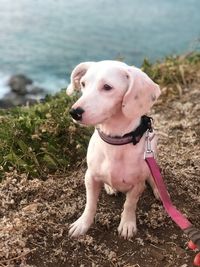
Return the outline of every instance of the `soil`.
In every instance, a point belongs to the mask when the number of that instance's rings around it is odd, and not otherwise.
[[[45,181],[38,179],[28,180],[26,175],[20,175],[13,170],[6,174],[6,177],[0,186],[0,266],[41,267],[89,267],[106,266],[117,267],[191,267],[196,252],[187,249],[188,238],[183,233],[172,221],[165,212],[160,202],[154,198],[152,191],[148,186],[140,199],[137,210],[138,234],[130,240],[124,240],[118,236],[117,230],[125,197],[120,193],[116,196],[108,196],[103,189],[99,202],[95,223],[85,236],[77,239],[69,239],[68,234],[69,225],[81,215],[85,204],[84,174],[86,167],[85,160],[76,166],[76,171],[70,173],[49,175]],[[200,90],[197,82],[188,88],[179,88],[179,96],[170,98],[162,98],[152,112],[154,123],[159,137],[158,152],[159,150],[158,160],[169,191],[174,204],[185,214],[196,227],[200,229],[200,166],[199,162],[200,148]]]

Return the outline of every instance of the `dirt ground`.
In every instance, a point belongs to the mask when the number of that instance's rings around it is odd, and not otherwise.
[[[188,239],[166,214],[160,202],[155,199],[151,190],[148,186],[139,202],[137,212],[138,232],[135,238],[128,241],[123,239],[118,236],[117,230],[124,201],[124,195],[108,196],[103,190],[100,198],[95,222],[86,236],[74,240],[68,237],[68,226],[82,213],[85,202],[84,174],[86,166],[84,161],[76,166],[76,172],[64,174],[49,175],[45,181],[37,179],[27,180],[25,175],[18,175],[15,171],[7,173],[7,177],[0,185],[0,266],[41,267],[84,267],[88,266],[95,267],[152,267],[185,267],[193,266],[192,264],[195,253],[187,248]],[[173,99],[169,98],[165,100],[161,98],[160,103],[152,112],[159,138],[159,155],[158,159],[168,188],[174,203],[191,221],[196,227],[200,228],[200,166],[199,162],[200,152],[200,92],[198,84],[194,84],[189,88],[179,89],[179,96]]]

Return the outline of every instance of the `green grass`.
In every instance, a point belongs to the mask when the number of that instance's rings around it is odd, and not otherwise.
[[[45,177],[46,173],[53,172],[57,170],[65,171],[76,167],[76,163],[85,157],[89,137],[91,134],[91,129],[75,125],[69,117],[68,112],[75,99],[68,98],[63,90],[62,92],[53,97],[47,97],[45,102],[37,104],[31,107],[20,107],[8,110],[0,110],[0,178],[3,177],[5,172],[13,168],[20,172],[25,172],[31,177]],[[200,67],[200,53],[192,53],[188,55],[180,57],[168,57],[164,62],[152,64],[145,59],[142,68],[151,78],[161,86],[163,98],[171,98],[168,96],[179,96],[181,93],[181,87],[190,85],[196,78],[196,74]]]
[[[41,103],[31,107],[20,107],[12,109],[8,111],[4,110],[0,110],[0,165],[1,177],[4,172],[14,168],[20,172],[24,172],[32,176],[45,176],[46,173],[50,171],[62,170],[64,171],[69,168],[72,169],[76,162],[83,158],[84,158],[89,136],[89,130],[74,124],[67,114],[74,100],[67,97],[65,92],[63,91],[54,97],[47,97],[45,103]]]

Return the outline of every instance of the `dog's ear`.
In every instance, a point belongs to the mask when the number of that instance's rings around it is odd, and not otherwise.
[[[135,67],[129,67],[127,70],[127,77],[129,80],[129,85],[127,90],[123,98],[122,105],[122,111],[125,116],[129,118],[135,118],[143,115],[148,112],[161,93],[160,90],[159,86],[150,79],[147,74],[146,74],[139,69]]]
[[[75,91],[73,90],[80,90],[81,86],[80,85],[80,80],[83,75],[84,75],[94,62],[83,62],[79,64],[73,69],[73,70],[71,74],[71,81],[67,88],[66,92],[69,96],[70,95]]]

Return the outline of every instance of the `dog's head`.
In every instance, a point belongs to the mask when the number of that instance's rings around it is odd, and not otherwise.
[[[76,90],[82,92],[82,95],[72,107],[71,114],[74,119],[80,121],[80,123],[94,125],[102,123],[116,114],[120,112],[127,118],[132,119],[138,118],[147,113],[160,95],[160,91],[159,86],[155,83],[143,72],[138,68],[129,66],[124,63],[116,61],[101,61],[99,62],[84,62],[76,66],[71,75],[71,82],[67,89],[67,94],[71,94]]]

